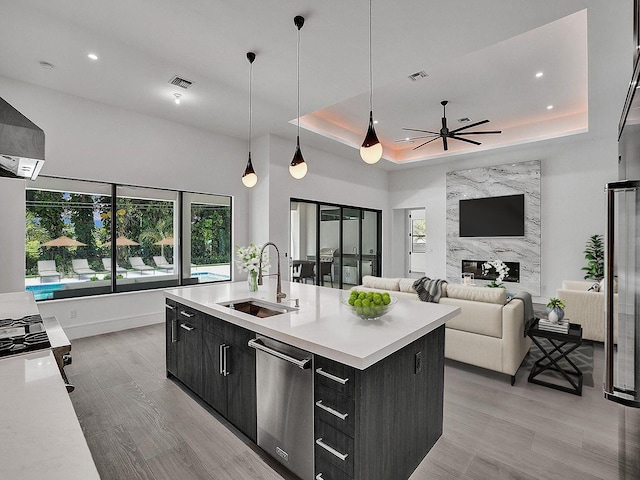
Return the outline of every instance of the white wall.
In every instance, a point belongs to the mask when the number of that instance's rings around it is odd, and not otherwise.
[[[249,221],[249,194],[239,181],[246,164],[246,142],[168,121],[67,95],[0,76],[0,91],[5,99],[46,132],[45,164],[40,174],[227,195],[233,196],[234,244],[247,244]],[[162,320],[164,315],[162,292],[140,292],[136,293],[41,302],[39,307],[43,316],[56,315],[71,338],[115,330]],[[11,277],[11,290],[24,290],[24,181],[11,180],[10,188],[0,188],[0,226],[0,252],[7,245],[11,245],[7,259],[0,257],[0,278]],[[73,310],[78,317],[70,318]],[[15,192],[19,184],[21,192]],[[17,218],[21,218],[18,229]],[[15,227],[5,229],[9,224]]]
[[[0,177],[0,293],[16,292],[24,289],[25,257],[25,180]]]

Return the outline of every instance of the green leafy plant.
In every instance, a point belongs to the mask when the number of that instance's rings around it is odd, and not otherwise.
[[[604,277],[604,243],[602,235],[592,235],[586,243],[584,252],[586,261],[588,261],[587,266],[580,269],[586,272],[584,279],[592,279],[598,281],[602,280]]]
[[[548,303],[547,304],[547,308],[551,309],[555,309],[564,310],[565,306],[565,301],[561,299],[553,297],[554,298],[550,298]]]

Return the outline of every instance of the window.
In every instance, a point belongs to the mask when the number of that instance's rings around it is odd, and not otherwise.
[[[40,176],[35,182],[29,184],[26,193],[26,262],[25,289],[33,292],[36,300],[41,300],[166,287],[206,282],[227,281],[231,279],[231,198],[226,196],[186,193],[168,190],[106,184],[95,182],[60,179]],[[190,227],[180,229],[180,222]],[[178,246],[183,245],[182,256]]]

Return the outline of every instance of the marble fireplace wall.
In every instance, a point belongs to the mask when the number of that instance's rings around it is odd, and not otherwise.
[[[526,162],[448,172],[446,176],[447,240],[447,281],[454,283],[461,283],[462,260],[471,259],[499,260],[520,263],[520,282],[505,282],[508,292],[515,293],[523,289],[535,296],[540,296],[541,286],[541,228],[540,214],[541,208],[540,180],[541,176],[541,162],[538,160]],[[507,195],[525,194],[525,237],[459,237],[459,200]],[[477,280],[475,284],[484,285],[489,281]]]

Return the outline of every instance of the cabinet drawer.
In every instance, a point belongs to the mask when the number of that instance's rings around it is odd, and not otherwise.
[[[323,385],[337,391],[342,394],[352,396],[354,391],[355,375],[355,368],[321,357],[315,356],[315,379],[316,385]]]
[[[317,385],[315,392],[315,417],[321,421],[352,437],[354,436],[355,426],[355,412],[354,401],[352,397],[342,394],[335,390],[322,385]]]
[[[327,462],[322,459],[316,460],[315,471],[315,479],[320,480],[352,480],[352,478],[344,472]]]
[[[350,437],[321,421],[316,421],[315,446],[315,454],[316,462],[324,462],[332,465],[348,475],[353,477],[354,467],[354,440]]]

